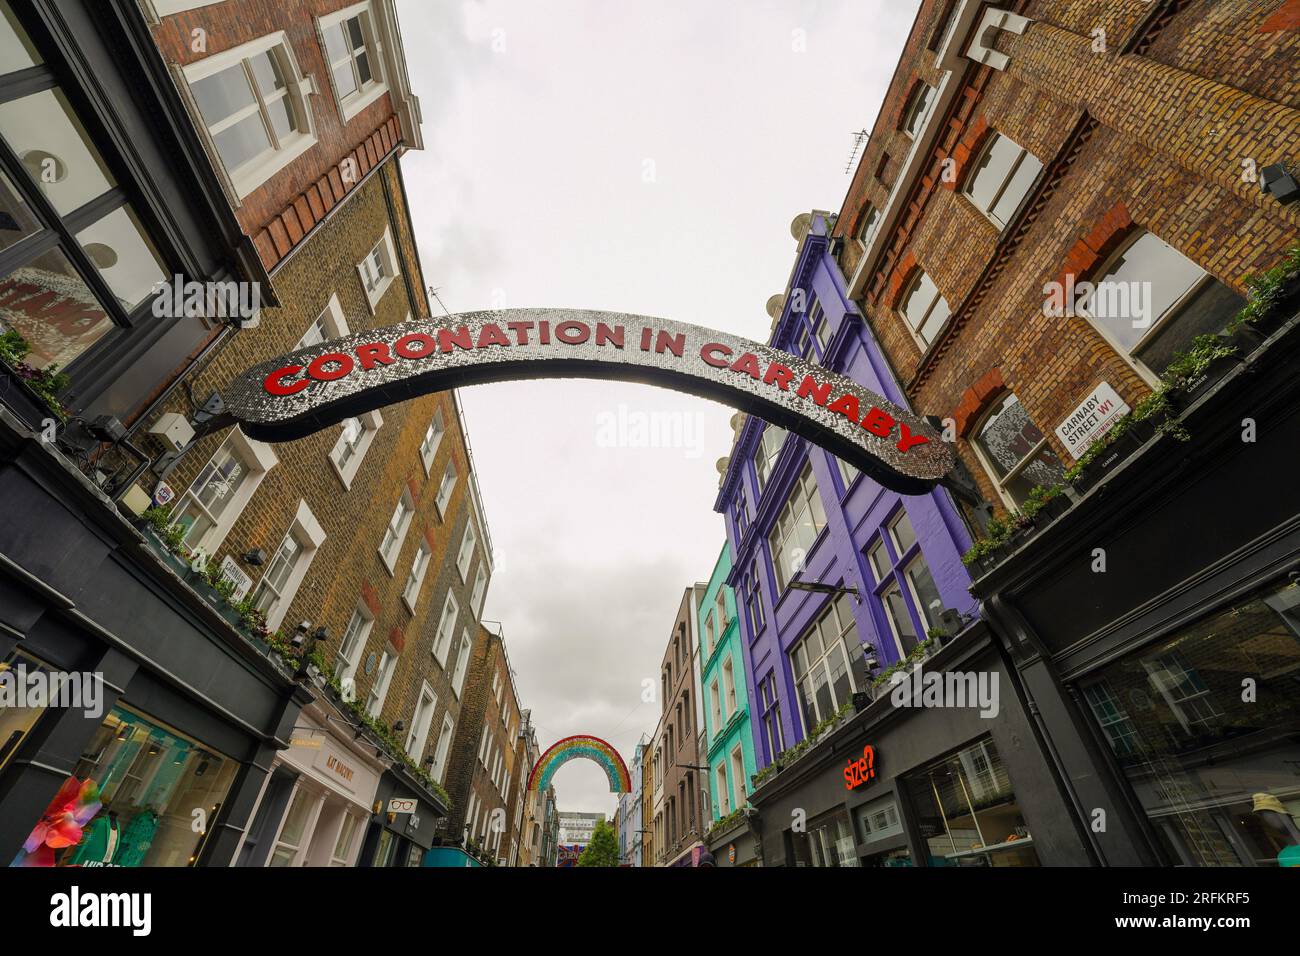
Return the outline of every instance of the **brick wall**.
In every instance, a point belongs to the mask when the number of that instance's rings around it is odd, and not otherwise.
[[[450,687],[462,628],[469,620],[475,567],[484,559],[483,530],[465,583],[454,563],[469,515],[469,459],[451,393],[436,393],[383,409],[383,422],[347,489],[327,457],[341,432],[338,425],[273,448],[278,458],[212,556],[217,561],[259,548],[273,557],[302,500],[327,534],[284,616],[283,633],[303,619],[327,627],[331,639],[323,651],[333,667],[342,634],[355,608],[363,601],[375,616],[355,677],[357,699],[365,701],[378,671],[368,668],[389,643],[401,649],[380,717],[389,725],[400,719],[409,725],[425,681],[439,697],[424,751],[413,756],[417,763],[434,752],[445,714],[459,718],[460,703]],[[252,364],[291,349],[335,294],[352,330],[384,326],[429,313],[416,269],[408,212],[402,203],[393,161],[344,203],[337,214],[280,272],[283,307],[264,310],[259,327],[238,331],[189,382],[189,392],[201,401]],[[403,268],[370,314],[356,267],[387,227],[391,227]],[[377,550],[402,489],[409,489],[417,509],[390,573]],[[168,481],[181,496],[227,435],[223,433],[205,438],[188,454]],[[461,610],[445,671],[430,653],[447,591],[453,592]],[[400,597],[420,542],[431,544],[431,558],[413,614]],[[436,409],[441,409],[447,429],[426,476],[418,449]],[[439,515],[434,501],[447,460],[455,459],[460,476],[444,517]],[[191,412],[181,389],[160,411]],[[141,439],[153,455],[165,449],[150,436]],[[239,563],[255,582],[267,570]]]
[[[1287,156],[1285,144],[1300,141],[1300,75],[1294,68],[1300,48],[1298,31],[1262,29],[1278,4],[1238,0],[1193,0],[1155,5],[1133,0],[1081,3],[1041,0],[1004,5],[1037,20],[1023,35],[1000,33],[995,47],[1012,58],[1006,72],[969,63],[950,109],[931,118],[942,130],[917,182],[909,186],[897,227],[879,237],[885,249],[858,300],[920,413],[956,418],[967,429],[993,371],[1018,397],[1067,465],[1071,460],[1052,432],[1097,383],[1107,380],[1130,405],[1147,394],[1148,380],[1085,319],[1044,315],[1044,283],[1094,267],[1133,224],[1154,233],[1227,286],[1241,293],[1247,278],[1273,264],[1300,234],[1300,208],[1283,208],[1241,177],[1243,159],[1262,167]],[[944,188],[943,160],[953,157],[960,178],[985,127],[1005,133],[1047,166],[1039,194],[1028,199],[1019,220],[1002,231],[957,188]],[[848,235],[840,265],[852,277],[862,252],[852,233],[868,200],[883,210],[886,196],[872,176],[882,154],[906,151],[890,124],[917,75],[933,81],[933,55],[922,44],[946,4],[926,0],[836,224],[837,235]],[[949,329],[925,351],[896,310],[906,276],[917,266],[927,271],[955,313]],[[990,502],[1000,499],[968,443],[957,446]],[[1097,30],[1105,30],[1106,52],[1092,51]]]
[[[253,239],[264,265],[271,270],[304,236],[367,172],[400,146],[404,136],[387,91],[344,123],[334,99],[328,66],[318,40],[315,18],[352,5],[353,0],[308,0],[292,4],[270,0],[229,0],[165,17],[153,30],[154,40],[167,63],[184,66],[258,38],[283,30],[302,74],[312,77],[318,92],[308,97],[316,143],[239,202],[235,212],[244,232]],[[347,177],[341,164],[350,156],[356,162],[357,177]],[[195,116],[196,129],[203,125]]]

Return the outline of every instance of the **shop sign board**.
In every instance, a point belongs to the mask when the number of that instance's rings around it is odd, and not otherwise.
[[[843,771],[846,789],[853,790],[873,779],[875,775],[875,763],[876,755],[875,750],[870,744],[866,744],[860,757],[850,760]]]
[[[1121,399],[1109,383],[1103,381],[1074,409],[1056,429],[1056,434],[1074,459],[1078,459],[1095,441],[1103,436],[1124,415],[1130,411],[1130,406]]]

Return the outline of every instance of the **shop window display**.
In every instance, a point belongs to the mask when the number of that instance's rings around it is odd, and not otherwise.
[[[1039,862],[1008,775],[991,740],[985,738],[907,777],[905,784],[922,837],[929,848],[929,866],[982,866],[989,867],[1038,866]]]
[[[842,807],[809,821],[806,832],[787,831],[787,838],[790,842],[789,855],[795,866],[812,867],[859,867],[853,832],[847,813]]]
[[[1112,664],[1082,689],[1087,705],[1140,802],[1170,864],[1198,866],[1300,866],[1300,586],[1289,584],[1265,589],[1249,599],[1215,613],[1172,636]]]
[[[37,706],[25,705],[18,706],[16,700],[12,706],[5,706],[4,702],[6,694],[0,697],[0,772],[12,758],[22,741],[46,708],[43,703]],[[30,675],[46,669],[32,658],[15,653],[0,663],[0,682],[12,681],[20,675]]]
[[[192,866],[213,818],[231,786],[236,770],[235,762],[125,709],[114,708],[93,736],[76,767],[36,825],[11,865],[22,866]]]

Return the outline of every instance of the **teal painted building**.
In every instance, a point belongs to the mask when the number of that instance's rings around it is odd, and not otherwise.
[[[699,655],[701,674],[700,694],[703,703],[712,823],[745,806],[750,792],[750,780],[756,768],[740,632],[733,589],[725,584],[732,566],[729,543],[724,543],[700,604],[698,613]]]

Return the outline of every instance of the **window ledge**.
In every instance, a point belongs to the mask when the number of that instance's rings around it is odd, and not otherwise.
[[[390,577],[395,576],[395,559],[391,562],[381,549],[377,549],[377,553],[380,558],[382,563]],[[400,553],[400,541],[397,549]]]

